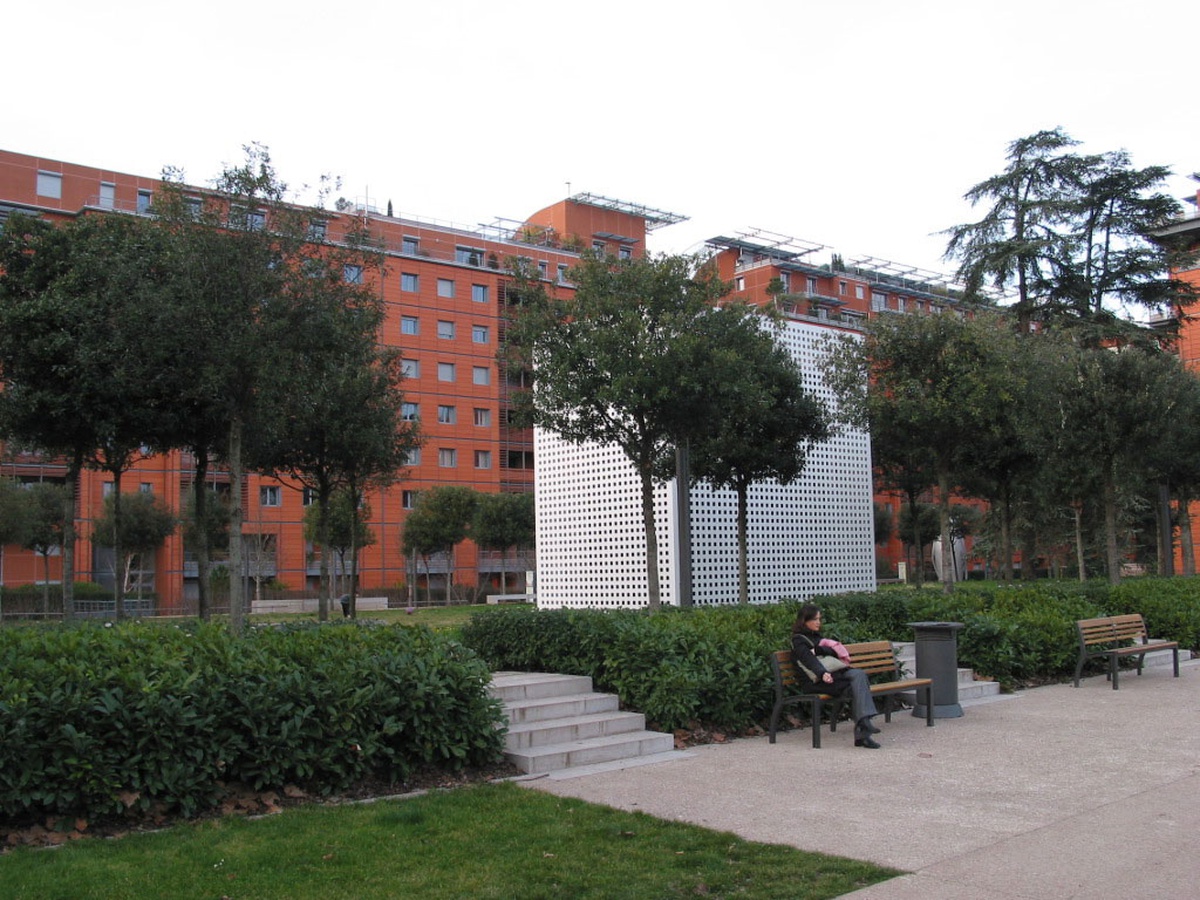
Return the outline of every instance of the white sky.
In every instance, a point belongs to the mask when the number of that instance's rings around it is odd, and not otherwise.
[[[690,221],[655,232],[652,251],[697,250],[704,239],[757,227],[824,244],[850,258],[868,255],[942,272],[945,238],[932,234],[975,217],[960,197],[970,186],[1003,169],[1007,142],[1044,128],[1063,127],[1090,152],[1127,148],[1135,165],[1166,164],[1178,174],[1165,187],[1174,196],[1196,193],[1188,174],[1200,169],[1200,118],[1193,104],[1200,8],[1193,0],[1007,0],[798,0],[579,2],[568,0],[325,0],[212,0],[188,4],[157,0],[43,0],[5,4],[0,21],[8,88],[0,118],[0,148],[136,174],[157,175],[166,164],[182,166],[191,182],[206,183],[252,140],[268,145],[280,175],[294,187],[330,173],[343,179],[342,195],[410,215],[473,226],[500,218],[520,219],[573,193],[588,191],[688,215]]]

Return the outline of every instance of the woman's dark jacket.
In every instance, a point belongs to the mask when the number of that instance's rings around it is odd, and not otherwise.
[[[821,680],[826,670],[819,657],[837,657],[832,647],[820,646],[821,632],[802,629],[792,634],[792,656],[801,680],[800,688],[802,692],[837,694],[847,686],[845,679],[839,679],[840,672],[832,673],[834,684],[826,684]]]

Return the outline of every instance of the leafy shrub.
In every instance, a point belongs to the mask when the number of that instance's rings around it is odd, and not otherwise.
[[[487,693],[488,670],[472,652],[423,628],[337,625],[258,629],[236,639],[220,626],[171,627],[127,622],[119,626],[72,625],[50,628],[0,630],[0,815],[116,815],[128,807],[158,804],[190,814],[217,802],[225,782],[243,782],[262,789],[296,782],[321,793],[340,789],[369,776],[400,780],[417,765],[433,764],[452,769],[494,761],[501,754],[503,738],[501,705]]]
[[[597,688],[616,692],[625,706],[644,712],[653,726],[672,730],[698,721],[714,727],[735,728],[766,720],[773,702],[769,652],[787,647],[798,604],[792,601],[776,606],[723,607],[688,610],[665,609],[654,615],[638,611],[496,609],[473,617],[462,631],[462,639],[495,668],[591,675]],[[913,621],[952,621],[964,624],[957,636],[959,664],[999,681],[1005,689],[1071,675],[1077,658],[1075,620],[1126,611],[1142,611],[1154,636],[1179,640],[1184,647],[1200,647],[1200,579],[1133,580],[1112,591],[1104,582],[1075,583],[1047,581],[1007,586],[992,583],[962,584],[949,596],[936,589],[893,588],[818,598],[828,635],[847,643],[871,640],[913,641]]]

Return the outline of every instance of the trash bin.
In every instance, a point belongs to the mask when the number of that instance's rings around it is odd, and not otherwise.
[[[908,624],[915,630],[916,677],[932,679],[931,697],[934,718],[948,718],[961,717],[963,713],[958,697],[957,632],[964,627],[962,623],[952,622],[916,622]],[[926,707],[920,703],[921,697],[919,693],[913,711],[914,716],[926,717]]]

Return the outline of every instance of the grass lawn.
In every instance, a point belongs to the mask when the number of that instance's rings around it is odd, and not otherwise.
[[[492,608],[485,604],[471,605],[439,606],[420,607],[410,614],[403,609],[371,610],[358,611],[359,620],[370,620],[409,625],[424,624],[435,630],[450,630],[459,628],[469,620],[471,616],[482,610]],[[284,622],[317,621],[317,613],[297,613],[293,614],[264,614],[251,616],[250,620],[257,623],[268,622]],[[339,606],[334,601],[331,605],[330,621],[341,621],[343,617]]]
[[[135,833],[118,840],[86,840],[51,850],[19,849],[0,857],[0,896],[14,900],[42,898],[144,898],[258,900],[262,898],[529,898],[668,898],[672,897],[831,898],[900,874],[867,863],[799,851],[789,847],[745,841],[732,835],[551,795],[506,783],[476,786],[403,799],[334,807],[304,806],[264,819],[227,818],[193,823],[157,833]]]

